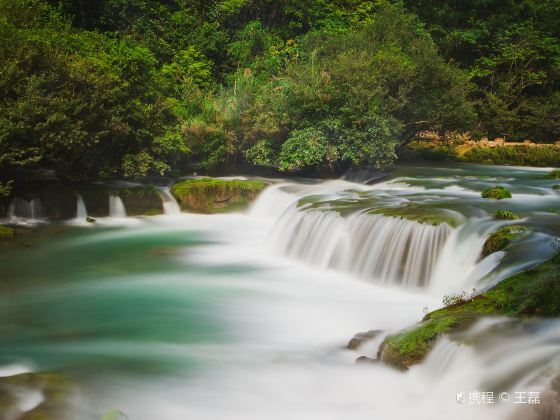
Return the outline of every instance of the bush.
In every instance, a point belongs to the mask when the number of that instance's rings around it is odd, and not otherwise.
[[[508,191],[505,187],[499,186],[494,186],[496,187],[491,187],[484,190],[483,190],[481,194],[483,198],[488,198],[495,199],[499,200],[507,198],[512,198],[512,196],[509,190]]]
[[[510,211],[499,209],[501,210],[497,210],[494,216],[496,219],[505,220],[516,220],[520,218],[514,213]]]

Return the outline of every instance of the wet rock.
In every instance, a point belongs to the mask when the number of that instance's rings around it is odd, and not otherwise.
[[[86,222],[91,223],[95,223],[96,221],[96,219],[90,216],[88,216],[85,218]]]
[[[378,359],[374,359],[366,356],[361,356],[356,359],[355,364],[364,365],[378,364],[380,362]]]
[[[348,349],[355,350],[357,349],[365,343],[377,337],[377,336],[383,332],[380,330],[372,330],[365,332],[360,332],[354,335],[352,339],[348,342],[347,347]]]

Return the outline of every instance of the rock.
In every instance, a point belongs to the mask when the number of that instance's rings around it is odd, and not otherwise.
[[[371,330],[366,332],[360,332],[354,335],[352,339],[348,342],[347,347],[348,349],[355,350],[357,349],[365,343],[373,339],[383,332],[380,330]]]
[[[95,223],[96,221],[96,219],[90,216],[87,216],[85,219],[86,222],[91,223]]]
[[[208,178],[191,179],[180,182],[172,186],[171,192],[177,200],[182,210],[198,213],[203,213],[207,214],[220,213],[231,211],[237,211],[245,209],[268,184],[268,183],[260,181],[234,180],[227,180]]]
[[[360,356],[355,360],[355,364],[365,365],[366,364],[378,364],[380,361],[378,359],[374,359],[366,356]]]
[[[520,218],[514,213],[510,211],[500,209],[496,211],[494,216],[496,219],[503,220],[516,220]]]

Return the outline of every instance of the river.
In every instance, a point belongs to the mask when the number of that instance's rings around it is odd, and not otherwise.
[[[548,258],[554,252],[549,243],[560,234],[560,192],[550,189],[554,181],[543,179],[544,169],[444,164],[396,167],[388,177],[369,184],[350,180],[274,180],[246,213],[207,215],[180,213],[168,193],[162,195],[168,215],[126,218],[126,208],[112,196],[113,217],[99,218],[95,224],[82,222],[87,210],[78,200],[78,219],[62,223],[39,222],[32,246],[12,248],[0,254],[2,273],[0,300],[0,377],[19,372],[64,372],[77,383],[70,419],[99,419],[108,409],[118,409],[131,419],[268,420],[474,419],[508,419],[530,408],[512,403],[472,404],[457,402],[457,395],[482,392],[542,391],[560,365],[560,322],[553,319],[518,321],[501,318],[484,319],[465,333],[472,345],[441,338],[425,362],[404,373],[382,364],[356,365],[353,361],[362,354],[374,358],[383,336],[417,323],[426,311],[441,307],[444,294],[487,289],[509,275]],[[499,208],[515,211],[532,232],[506,249],[481,260],[480,251],[487,234],[509,221],[497,221],[491,216]],[[415,217],[437,217],[449,223],[433,225],[379,214],[380,209],[406,204]],[[354,333],[374,329],[384,332],[355,352],[345,346]],[[498,184],[508,187],[514,198],[502,201],[481,199],[480,190]]]

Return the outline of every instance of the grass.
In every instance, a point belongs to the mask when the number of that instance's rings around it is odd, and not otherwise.
[[[506,279],[490,290],[484,293],[464,299],[455,300],[452,304],[427,314],[420,324],[391,336],[385,339],[380,348],[379,355],[382,360],[391,365],[400,369],[405,369],[422,361],[426,356],[438,337],[443,334],[449,334],[466,329],[481,317],[497,315],[522,317],[531,316],[556,317],[560,315],[560,253],[551,259],[534,268],[530,269]]]
[[[545,179],[560,179],[560,169],[554,169],[546,175],[545,174]]]

